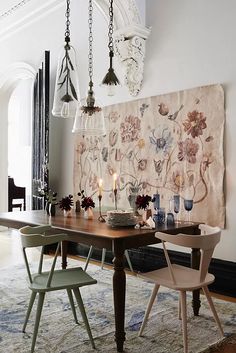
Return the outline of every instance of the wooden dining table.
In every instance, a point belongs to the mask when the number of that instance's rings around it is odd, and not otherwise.
[[[114,304],[115,326],[115,339],[118,352],[123,352],[125,337],[125,307],[126,285],[126,274],[124,270],[124,251],[128,249],[155,244],[160,242],[155,236],[155,231],[160,231],[172,234],[184,233],[189,234],[199,234],[198,223],[187,223],[181,222],[176,225],[171,226],[163,225],[155,229],[136,229],[133,227],[111,228],[105,223],[99,222],[96,213],[93,220],[85,219],[81,213],[73,213],[71,217],[64,217],[61,213],[51,218],[44,210],[36,211],[12,212],[0,213],[0,225],[18,229],[23,226],[28,225],[34,226],[42,224],[48,224],[61,231],[66,232],[69,236],[69,241],[89,245],[99,248],[105,248],[112,251],[114,256],[113,263],[114,268],[113,279],[113,292]],[[192,249],[191,260],[191,265],[194,269],[199,267],[200,254],[199,249]],[[194,314],[198,315],[200,306],[199,293],[195,291],[193,294],[193,306]],[[67,250],[67,243],[65,242],[62,248],[62,266],[66,268]]]

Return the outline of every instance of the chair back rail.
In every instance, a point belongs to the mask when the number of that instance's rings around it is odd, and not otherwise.
[[[46,286],[48,288],[50,287],[54,272],[58,255],[59,253],[61,241],[69,239],[68,238],[67,234],[55,234],[57,235],[49,234],[46,235],[46,232],[50,232],[52,229],[51,227],[46,225],[47,226],[42,226],[32,227],[28,226],[24,227],[19,230],[21,237],[22,246],[24,259],[27,271],[28,277],[31,284],[32,282],[32,274],[27,255],[26,249],[33,247],[41,247],[41,252],[38,267],[38,274],[42,274],[44,255],[44,246],[57,243],[57,247],[56,249],[48,276]]]
[[[155,236],[162,241],[163,248],[169,271],[172,280],[174,284],[176,284],[176,280],[174,271],[168,253],[165,242],[168,242],[175,245],[184,247],[189,248],[195,248],[201,250],[201,255],[199,273],[199,281],[203,282],[208,272],[209,265],[216,245],[219,243],[221,235],[221,229],[218,227],[210,227],[210,226],[202,224],[198,226],[201,231],[201,235],[193,235],[178,233],[180,234],[173,235],[160,232],[156,232]]]

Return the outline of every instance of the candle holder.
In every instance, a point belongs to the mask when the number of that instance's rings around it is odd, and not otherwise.
[[[114,196],[115,210],[117,210],[117,191],[118,191],[116,187],[113,191],[114,192]]]
[[[101,222],[105,222],[105,219],[102,215],[101,209],[101,205],[102,195],[98,195],[99,205],[99,214],[98,221]]]

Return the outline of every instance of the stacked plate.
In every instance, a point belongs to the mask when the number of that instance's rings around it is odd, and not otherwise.
[[[133,211],[134,210],[115,210],[111,211],[108,211],[107,213],[107,217],[106,221],[109,226],[114,227],[125,227],[134,226],[137,222],[137,218],[134,216]]]

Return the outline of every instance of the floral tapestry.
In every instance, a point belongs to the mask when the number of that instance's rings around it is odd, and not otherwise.
[[[223,88],[219,85],[211,85],[168,94],[108,106],[104,108],[107,133],[105,137],[87,137],[77,136],[75,143],[74,178],[74,194],[83,189],[88,196],[92,196],[97,205],[98,179],[103,178],[103,194],[102,202],[104,206],[114,206],[114,200],[112,175],[117,172],[118,196],[118,208],[130,208],[129,195],[134,193],[148,195],[159,193],[161,197],[161,206],[167,210],[172,209],[172,196],[179,193],[181,201],[180,219],[186,219],[183,199],[193,199],[193,207],[191,214],[192,220],[224,227],[225,215],[225,208],[223,190],[224,164],[223,151],[224,117],[225,119]]]

